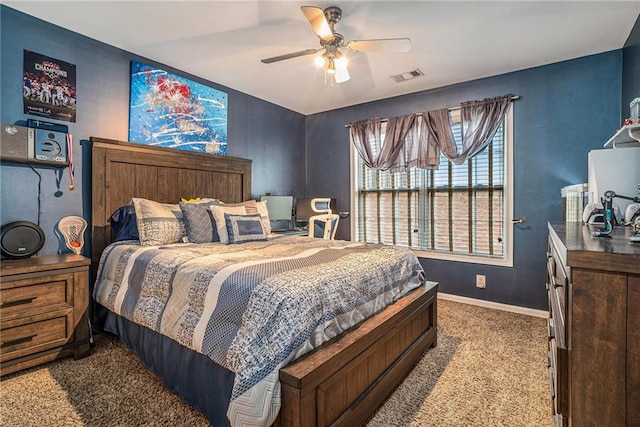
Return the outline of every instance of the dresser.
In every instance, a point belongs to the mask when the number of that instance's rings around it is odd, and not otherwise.
[[[640,245],[630,243],[627,239],[632,233],[631,227],[615,227],[610,238],[592,238],[590,233],[598,228],[577,223],[568,223],[560,225],[549,225],[547,290],[549,301],[548,333],[549,337],[548,364],[554,426],[640,426]]]
[[[89,339],[90,333],[88,319],[89,287],[88,273],[90,260],[74,253],[38,256],[16,260],[3,260],[0,265],[0,375],[5,375],[61,357],[72,355],[76,358],[88,355],[90,347]]]

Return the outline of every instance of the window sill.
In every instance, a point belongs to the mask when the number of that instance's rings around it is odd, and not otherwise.
[[[485,257],[477,255],[473,256],[441,252],[437,252],[418,250],[413,250],[416,256],[420,258],[432,259],[450,261],[468,263],[509,267],[513,267],[513,261],[506,256],[503,258],[497,258]]]

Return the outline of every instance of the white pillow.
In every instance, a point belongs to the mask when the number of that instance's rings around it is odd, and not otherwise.
[[[219,238],[222,244],[229,244],[229,239],[226,227],[224,213],[240,215],[246,215],[247,213],[245,206],[228,206],[223,204],[221,205],[214,205],[210,207],[214,217]]]
[[[271,233],[271,226],[266,201],[261,201],[249,200],[244,202],[238,203],[222,203],[226,206],[234,207],[235,206],[245,206],[247,214],[254,214],[256,213],[260,215],[263,228],[265,234],[270,235]]]

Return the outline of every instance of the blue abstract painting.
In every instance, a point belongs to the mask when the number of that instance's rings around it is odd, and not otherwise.
[[[219,155],[227,155],[227,108],[228,98],[226,93],[206,86],[146,64],[132,61],[129,128],[129,141],[139,143]]]

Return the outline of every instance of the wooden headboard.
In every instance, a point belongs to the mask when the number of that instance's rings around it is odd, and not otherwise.
[[[92,262],[96,267],[103,249],[113,240],[111,229],[108,220],[117,208],[130,203],[132,197],[146,198],[164,203],[176,203],[182,198],[211,197],[231,203],[244,201],[251,198],[251,172],[252,160],[220,156],[91,137],[92,147],[92,221],[91,228]]]

